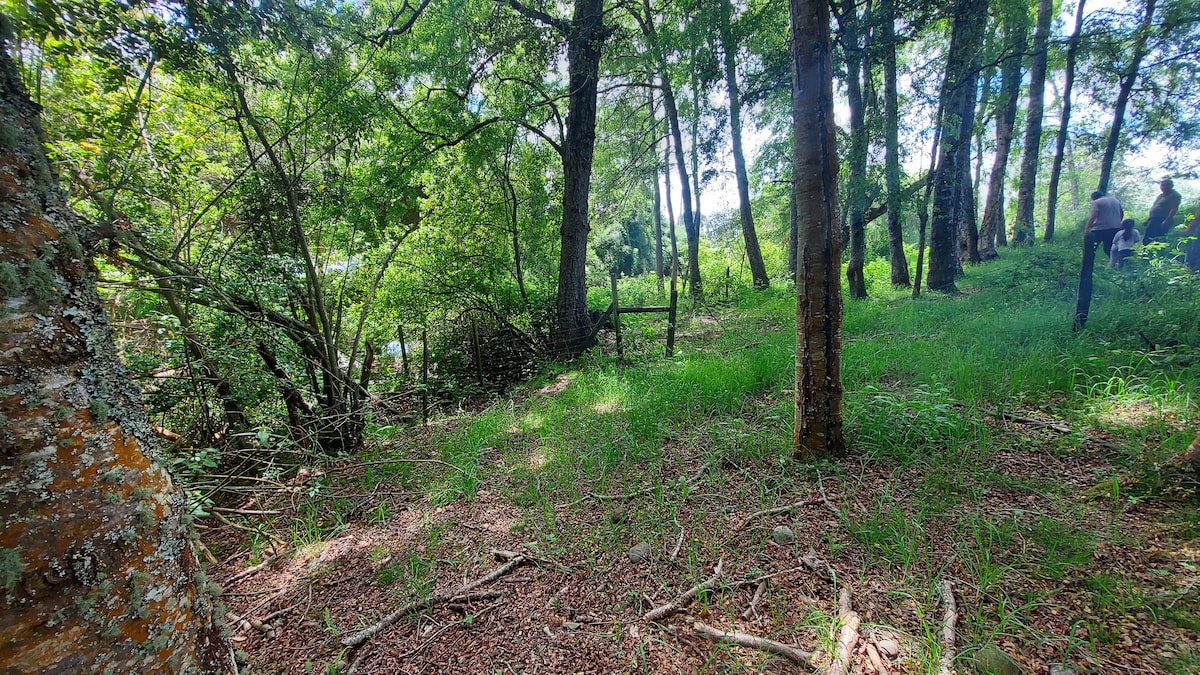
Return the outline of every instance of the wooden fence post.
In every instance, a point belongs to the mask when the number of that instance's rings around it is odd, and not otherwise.
[[[427,337],[427,329],[423,327],[421,335],[422,345],[422,417],[423,425],[428,425],[429,417],[429,403],[428,384],[429,362],[429,351]]]
[[[472,317],[471,324],[471,332],[473,357],[475,362],[475,368],[478,382],[481,387],[484,385],[484,376],[482,364],[481,350],[478,332],[478,325],[477,318]]]
[[[610,272],[612,304],[613,308],[612,320],[616,337],[616,345],[617,355],[619,360],[623,358],[623,352],[621,335],[620,314],[620,309],[618,299],[618,285],[617,271]]]

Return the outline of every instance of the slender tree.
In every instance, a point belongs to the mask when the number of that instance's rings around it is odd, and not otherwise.
[[[1034,227],[1034,208],[1036,193],[1036,178],[1041,152],[1042,123],[1050,25],[1053,17],[1053,0],[1039,0],[1038,10],[1030,60],[1030,81],[1025,125],[1024,144],[1018,188],[1014,243],[1019,244],[1032,242]]]
[[[1028,13],[1022,3],[1018,8],[1007,5],[1003,17],[1005,40],[1005,52],[1001,67],[1001,87],[998,100],[995,127],[996,140],[994,157],[989,179],[984,211],[980,225],[980,237],[979,250],[981,261],[993,260],[999,257],[996,248],[998,235],[1004,231],[1005,224],[1004,211],[1004,188],[1016,117],[1021,79],[1021,63],[1028,32]]]
[[[38,119],[39,109],[27,96],[8,50],[12,38],[7,18],[0,13],[0,171],[7,226],[0,232],[0,269],[2,273],[0,328],[6,344],[0,355],[0,378],[7,394],[0,398],[0,440],[5,458],[0,469],[0,582],[4,586],[0,604],[0,662],[8,673],[77,672],[232,672],[231,651],[221,634],[207,582],[190,543],[186,499],[156,459],[157,443],[137,388],[118,359],[104,309],[95,288],[96,273],[83,249],[92,233],[82,228],[68,206],[42,147],[46,140]]]
[[[1148,52],[1148,41],[1153,29],[1153,21],[1157,0],[1146,0],[1142,21],[1136,30],[1128,64],[1121,74],[1118,95],[1113,110],[1113,120],[1107,137],[1097,189],[1101,192],[1107,192],[1126,111],[1134,86],[1139,77],[1141,64]],[[1085,305],[1082,309],[1083,320],[1086,321],[1087,309]],[[1087,300],[1090,302],[1090,291]]]
[[[1064,86],[1062,94],[1062,104],[1059,127],[1056,138],[1056,147],[1048,186],[1047,215],[1044,239],[1047,243],[1052,240],[1054,233],[1059,181],[1068,137],[1072,105],[1072,94],[1075,75],[1075,66],[1080,44],[1084,18],[1085,0],[1078,0],[1076,8],[1074,29],[1067,43]]]
[[[800,458],[824,455],[842,455],[845,451],[842,426],[841,344],[840,332],[842,313],[839,272],[841,249],[837,225],[837,185],[838,165],[833,108],[829,0],[789,0],[793,67],[793,162],[794,190],[798,211],[797,325],[794,452]]]
[[[739,199],[739,214],[747,258],[755,288],[768,288],[769,282],[758,239],[751,207],[749,182],[742,142],[741,98],[736,66],[737,44],[733,30],[733,10],[732,0],[723,0],[719,17],[724,69],[729,101],[731,150],[733,155],[736,181]]]
[[[870,71],[866,65],[864,43],[869,41],[865,34],[867,22],[861,20],[855,0],[842,0],[836,13],[847,72],[845,82],[847,87],[850,118],[850,139],[847,210],[850,247],[846,274],[851,298],[862,299],[867,297],[864,272],[865,262],[865,237],[866,181],[868,142],[866,122],[866,103],[863,93],[863,74]]]
[[[896,286],[907,287],[911,285],[908,265],[903,246],[903,235],[901,213],[899,131],[899,111],[897,87],[897,47],[894,23],[896,19],[894,0],[884,0],[880,3],[884,80],[884,96],[885,172],[888,240],[891,283]]]

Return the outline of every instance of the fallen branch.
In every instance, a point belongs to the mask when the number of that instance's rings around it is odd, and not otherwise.
[[[210,510],[208,513],[226,525],[234,528],[240,530],[268,538],[274,544],[281,547],[286,543],[282,539],[268,531],[233,522],[219,512]]]
[[[843,515],[842,511],[833,504],[828,497],[823,486],[823,480],[820,473],[818,471],[818,486],[822,501],[840,520]]]
[[[827,675],[847,675],[850,671],[851,661],[855,647],[859,638],[858,630],[860,625],[860,620],[856,612],[851,608],[851,592],[849,586],[843,586],[839,595],[839,622],[841,626],[839,637],[833,660],[827,671]]]
[[[724,631],[705,624],[699,621],[693,621],[693,630],[697,633],[717,641],[731,643],[750,648],[766,651],[783,657],[799,666],[812,666],[812,655],[797,648],[769,639],[735,631]]]
[[[671,483],[665,483],[652,486],[644,489],[622,494],[598,494],[590,491],[580,498],[572,502],[560,506],[557,508],[571,508],[589,500],[602,501],[625,501],[633,498],[652,493],[661,488],[671,485]],[[689,485],[695,484],[708,466],[703,466],[692,476],[680,476],[680,481],[685,481]]]
[[[644,615],[646,621],[657,621],[679,612],[691,603],[699,593],[712,589],[720,582],[723,566],[723,560],[720,560],[714,569],[714,573],[711,577],[687,590],[675,600],[652,610]]]
[[[268,566],[281,557],[291,552],[294,549],[289,549],[275,554],[269,557],[256,565],[236,574],[224,582],[223,586],[227,589],[235,583],[255,574]]]
[[[801,507],[820,504],[821,500],[807,500],[773,508],[762,510],[751,514],[744,518],[739,525],[735,529],[740,530],[745,528],[750,521],[762,517],[766,517],[785,513],[789,513]]]
[[[956,642],[955,627],[958,615],[952,585],[949,580],[944,580],[942,591],[943,602],[945,607],[942,626],[941,645],[942,649],[940,661],[940,675],[954,675],[953,662],[955,658],[955,646]]]
[[[754,593],[750,603],[746,610],[741,615],[741,619],[748,620],[753,616],[757,616],[756,607],[768,585],[768,577],[761,577],[758,581],[758,585]]]
[[[682,546],[684,540],[685,530],[681,527],[677,541],[668,559],[669,561],[673,561],[677,558]]]
[[[360,647],[382,630],[390,626],[403,617],[416,611],[452,601],[462,601],[471,591],[504,575],[524,563],[528,559],[521,555],[516,555],[499,567],[493,570],[483,577],[448,592],[438,593],[425,598],[410,602],[397,609],[372,626],[342,640],[344,646],[354,648]]]

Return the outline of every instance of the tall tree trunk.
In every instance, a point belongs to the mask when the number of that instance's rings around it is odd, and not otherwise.
[[[1014,244],[1032,243],[1034,236],[1034,209],[1036,194],[1036,178],[1041,152],[1042,123],[1050,25],[1053,17],[1053,0],[1039,0],[1037,19],[1032,48],[1028,100],[1023,152],[1018,191]]]
[[[978,247],[978,228],[974,182],[971,174],[972,164],[971,156],[972,142],[975,137],[976,98],[986,98],[978,95],[978,81],[981,58],[977,52],[971,66],[971,79],[969,109],[970,113],[969,118],[963,120],[964,137],[960,147],[960,161],[962,199],[959,208],[959,244],[960,248],[956,272],[961,275],[964,261],[974,265],[981,262]],[[984,103],[980,102],[978,107],[982,109]]]
[[[569,107],[562,153],[564,180],[559,271],[556,301],[556,318],[551,337],[553,348],[568,356],[579,355],[589,346],[590,326],[587,304],[586,270],[587,244],[590,227],[588,216],[590,183],[596,132],[598,78],[603,44],[609,35],[609,29],[603,24],[603,0],[575,0],[574,15],[566,34],[568,67]]]
[[[930,244],[927,286],[931,291],[958,292],[954,282],[957,265],[958,224],[961,217],[963,191],[960,184],[967,174],[959,167],[962,160],[961,144],[970,142],[972,128],[966,124],[974,118],[974,92],[976,80],[972,71],[972,59],[981,40],[987,17],[987,0],[958,0],[954,6],[952,32],[941,96],[943,111],[941,118],[941,143],[938,165],[934,179],[934,197],[930,227]]]
[[[738,190],[740,219],[747,258],[751,271],[754,288],[760,289],[769,287],[769,281],[756,232],[751,203],[747,169],[743,149],[740,91],[737,79],[736,61],[737,43],[732,33],[733,4],[731,0],[723,0],[721,11],[721,26],[720,34],[724,56],[724,65],[729,99],[731,147],[734,161],[735,175]]]
[[[1056,138],[1056,147],[1048,187],[1047,217],[1044,238],[1046,242],[1052,241],[1054,234],[1057,206],[1058,190],[1064,156],[1068,137],[1071,112],[1071,99],[1075,73],[1075,67],[1084,18],[1085,0],[1078,0],[1076,11],[1074,29],[1067,45],[1065,69],[1065,81],[1062,96],[1062,106],[1059,127]]]
[[[658,292],[662,293],[664,289],[663,227],[661,210],[662,206],[662,191],[659,183],[660,167],[657,150],[658,142],[658,121],[654,98],[652,87],[649,94],[649,110],[651,121],[651,135],[654,140],[652,151],[653,155],[653,183],[655,266]]]
[[[703,301],[703,291],[698,260],[699,252],[699,227],[693,207],[691,184],[685,162],[685,156],[682,146],[682,136],[679,117],[672,88],[668,79],[663,75],[661,82],[665,106],[673,140],[672,144],[675,155],[675,161],[681,188],[682,214],[689,260],[688,269],[688,278],[685,285],[690,281],[693,302]]]
[[[1125,71],[1121,74],[1119,92],[1114,107],[1113,119],[1107,139],[1101,166],[1098,191],[1107,193],[1116,152],[1119,145],[1120,134],[1129,99],[1140,72],[1140,65],[1148,50],[1147,43],[1152,30],[1152,22],[1157,0],[1146,0],[1143,20],[1136,33],[1130,61]]]
[[[793,67],[793,178],[799,221],[794,453],[800,458],[828,455],[839,456],[845,453],[842,424],[841,335],[842,308],[839,273],[841,246],[837,230],[837,159],[832,90],[832,60],[829,33],[829,0],[789,0]]]
[[[798,284],[797,274],[798,272],[798,252],[799,224],[798,207],[795,195],[794,185],[794,181],[789,181],[789,239],[788,243],[789,263],[789,275],[794,284]]]
[[[0,463],[0,585],[0,660],[7,672],[232,672],[231,650],[220,632],[211,594],[190,542],[186,498],[155,458],[159,450],[139,393],[117,356],[107,318],[95,288],[96,274],[80,245],[77,220],[69,208],[46,157],[37,106],[29,100],[8,50],[13,39],[7,18],[0,14],[0,175],[8,227],[0,229],[0,263],[15,281],[0,289],[0,330],[6,345],[0,356],[0,380],[7,394],[0,398],[0,442],[5,460]]]
[[[865,51],[861,43],[868,41],[859,35],[860,21],[855,0],[842,0],[837,17],[847,71],[846,82],[850,115],[850,140],[847,211],[850,248],[846,274],[851,298],[862,299],[867,297],[864,272],[865,262],[865,236],[866,178],[868,143],[867,130],[865,122],[865,104],[862,87],[862,75],[865,69]]]
[[[1028,15],[1023,7],[1006,12],[1004,17],[1007,55],[1001,66],[1001,88],[997,105],[996,124],[996,147],[980,229],[980,259],[986,261],[998,258],[996,247],[998,237],[1004,233],[1004,188],[1017,110],[1021,79],[1021,63],[1028,32]]]
[[[912,284],[903,245],[903,232],[901,214],[900,162],[898,134],[899,119],[897,85],[896,38],[894,25],[895,19],[895,9],[894,0],[882,0],[880,7],[882,12],[881,25],[883,32],[884,79],[885,133],[885,176],[887,195],[887,223],[891,284],[906,288]]]

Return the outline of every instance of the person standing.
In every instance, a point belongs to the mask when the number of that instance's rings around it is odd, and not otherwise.
[[[1185,231],[1183,236],[1194,238],[1188,243],[1185,254],[1185,263],[1192,272],[1200,271],[1200,211],[1198,211]]]
[[[1101,191],[1092,192],[1089,218],[1084,228],[1083,249],[1073,331],[1081,330],[1086,326],[1093,290],[1093,271],[1097,245],[1102,245],[1106,257],[1111,257],[1113,240],[1120,230],[1124,214],[1122,205],[1115,197],[1107,196]]]
[[[1165,237],[1174,225],[1174,219],[1182,200],[1181,194],[1173,189],[1173,182],[1170,178],[1160,181],[1160,188],[1161,192],[1154,202],[1145,223],[1145,240],[1148,244],[1152,239]]]

